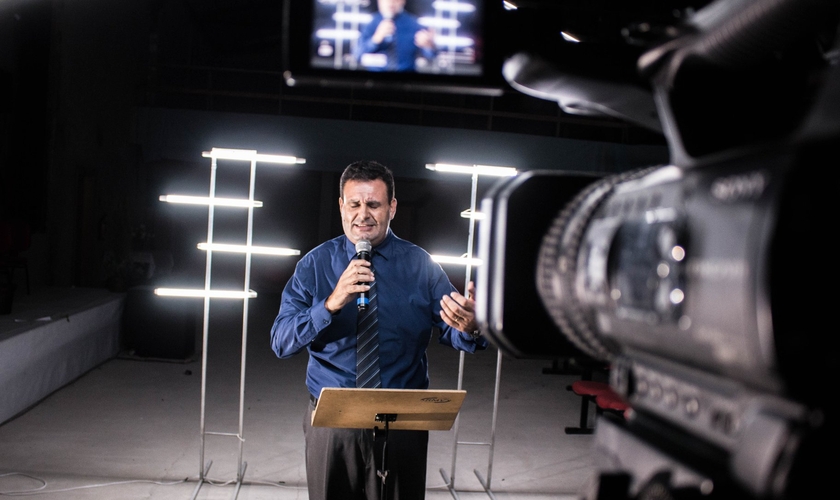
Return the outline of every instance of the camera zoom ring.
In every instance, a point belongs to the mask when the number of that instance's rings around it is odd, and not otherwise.
[[[543,239],[538,259],[538,267],[537,284],[540,295],[548,312],[569,340],[586,354],[598,360],[610,360],[610,354],[587,327],[581,332],[579,326],[579,314],[573,314],[581,309],[572,287],[575,277],[578,248],[582,234],[588,220],[588,215],[583,217],[579,210],[589,199],[602,199],[612,190],[611,178],[598,180],[580,193],[565,206],[557,216]]]
[[[645,168],[608,177],[595,182],[568,203],[555,219],[551,227],[543,239],[538,260],[537,286],[543,302],[553,319],[573,344],[595,359],[610,362],[613,356],[611,350],[607,348],[591,325],[587,312],[581,305],[575,292],[575,282],[577,278],[577,264],[583,237],[592,217],[610,195],[617,184],[646,175],[652,168]]]

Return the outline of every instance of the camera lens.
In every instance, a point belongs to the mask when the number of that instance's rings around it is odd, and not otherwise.
[[[598,336],[591,313],[580,301],[581,288],[590,290],[606,286],[605,268],[609,241],[615,228],[608,223],[595,229],[601,231],[600,240],[598,235],[590,238],[590,246],[584,249],[583,240],[586,231],[592,231],[591,224],[592,218],[610,197],[615,187],[621,183],[644,175],[653,169],[647,168],[600,179],[581,192],[566,205],[557,216],[543,239],[538,258],[536,279],[540,297],[552,318],[563,333],[574,345],[593,358],[602,361],[611,361],[614,351]],[[581,258],[585,253],[591,261],[600,263],[584,270],[578,269]],[[608,220],[618,220],[618,217],[609,217]]]

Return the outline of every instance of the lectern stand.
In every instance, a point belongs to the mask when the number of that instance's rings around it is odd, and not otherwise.
[[[384,424],[384,443],[382,451],[382,469],[376,471],[381,480],[381,499],[387,500],[386,480],[388,475],[387,460],[387,443],[389,430],[450,430],[458,414],[466,394],[464,390],[367,389],[346,388],[323,388],[311,421],[313,427],[349,428],[360,429],[373,429],[375,435]]]

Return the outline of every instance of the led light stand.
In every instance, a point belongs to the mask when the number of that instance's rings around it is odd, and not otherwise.
[[[484,165],[463,165],[444,163],[426,164],[427,169],[438,172],[471,175],[472,179],[470,208],[461,212],[462,217],[469,219],[469,225],[468,246],[466,254],[460,257],[432,256],[437,262],[465,265],[466,269],[465,285],[470,281],[473,266],[481,264],[480,259],[472,258],[473,252],[475,221],[484,217],[476,210],[477,187],[479,176],[507,177],[517,175],[518,169],[511,167]],[[501,364],[502,354],[499,349],[497,356],[495,387],[491,429],[491,436],[489,442],[472,442],[458,441],[460,414],[456,419],[453,427],[454,431],[451,470],[449,476],[442,467],[440,472],[452,496],[457,500],[459,496],[455,487],[457,452],[459,445],[480,445],[489,447],[489,455],[486,481],[477,469],[473,470],[488,495],[495,500],[495,496],[491,488],[491,484],[500,384]],[[460,354],[457,389],[462,390],[465,358],[463,350]]]
[[[250,289],[251,256],[255,254],[281,256],[300,255],[300,250],[259,246],[252,245],[254,208],[263,207],[263,202],[254,199],[256,168],[258,162],[279,165],[293,165],[305,163],[305,159],[292,156],[261,154],[253,150],[214,148],[210,151],[201,153],[203,157],[211,159],[211,169],[209,195],[205,197],[178,195],[164,195],[159,198],[164,202],[208,206],[208,225],[206,242],[198,243],[198,248],[206,252],[205,284],[203,289],[169,288],[157,288],[154,293],[160,296],[204,298],[202,357],[200,431],[200,460],[199,481],[192,495],[192,500],[196,499],[203,484],[208,481],[207,476],[213,461],[205,463],[205,444],[207,435],[234,437],[239,445],[236,487],[232,498],[236,498],[241,487],[247,463],[243,463],[244,398],[247,334],[249,300],[257,297],[257,293]],[[207,383],[207,360],[209,329],[209,311],[211,299],[243,300],[240,371],[239,424],[237,432],[210,432],[205,427]],[[221,290],[212,288],[212,255],[216,251],[241,253],[245,255],[244,285],[242,290]],[[216,198],[216,175],[219,160],[225,160],[225,165],[239,166],[243,161],[250,164],[249,198]],[[217,207],[223,209],[247,209],[247,228],[245,244],[215,243],[213,239],[214,233],[214,215]]]

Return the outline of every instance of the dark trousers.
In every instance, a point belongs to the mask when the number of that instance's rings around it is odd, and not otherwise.
[[[373,429],[339,429],[311,426],[311,415],[315,407],[310,403],[305,414],[303,425],[306,445],[306,473],[310,500],[379,500],[381,496],[381,480],[376,471],[382,469],[382,450],[385,440],[384,429],[380,428],[374,441]],[[423,500],[425,496],[428,431],[389,431],[387,438],[387,459],[386,493],[388,500]]]

